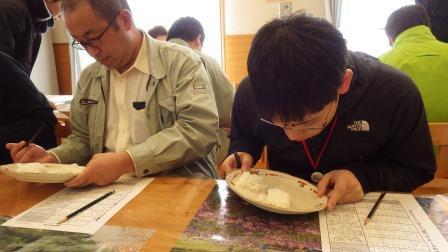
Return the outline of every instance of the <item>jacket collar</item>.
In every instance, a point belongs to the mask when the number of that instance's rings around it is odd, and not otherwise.
[[[173,38],[168,41],[169,42],[173,43],[189,48],[191,48],[188,42],[182,39],[178,38]]]
[[[353,71],[353,77],[351,81],[350,88],[348,92],[340,96],[339,107],[338,105],[337,115],[342,115],[346,113],[351,107],[356,106],[356,102],[361,95],[367,90],[380,65],[379,60],[367,54],[360,52],[353,52],[349,51],[347,56],[347,67]]]
[[[412,40],[426,40],[424,41],[431,40],[436,40],[435,36],[431,33],[431,31],[429,27],[424,25],[419,25],[410,28],[402,32],[397,36],[393,45],[393,49],[394,48],[398,46],[405,41]]]
[[[166,71],[161,58],[162,51],[160,51],[160,45],[163,43],[167,43],[165,42],[159,41],[154,39],[145,32],[143,32],[144,36],[146,37],[148,49],[149,57],[149,67],[150,75],[157,79],[161,79],[166,76]]]

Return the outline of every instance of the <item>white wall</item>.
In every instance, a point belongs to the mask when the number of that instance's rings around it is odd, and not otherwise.
[[[46,32],[48,33],[43,34],[40,48],[37,59],[35,63],[31,74],[31,78],[33,82],[40,91],[45,94],[59,94],[57,78],[53,49],[53,44],[51,36],[51,32]]]
[[[314,15],[323,17],[325,12],[324,7],[324,0],[295,0],[287,1],[265,0],[224,0],[225,10],[225,35],[251,34],[255,34],[258,29],[268,21],[279,16],[279,2],[292,2],[292,12],[299,10],[304,9],[309,11]]]

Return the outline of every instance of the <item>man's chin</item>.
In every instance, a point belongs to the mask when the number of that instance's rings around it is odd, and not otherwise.
[[[108,67],[108,61],[109,57],[106,57],[102,59],[99,59],[96,61],[103,65],[107,67]]]

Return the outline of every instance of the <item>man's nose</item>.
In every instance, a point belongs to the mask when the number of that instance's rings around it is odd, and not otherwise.
[[[89,55],[95,58],[97,58],[97,57],[100,53],[101,52],[100,48],[97,47],[87,46],[86,50]]]

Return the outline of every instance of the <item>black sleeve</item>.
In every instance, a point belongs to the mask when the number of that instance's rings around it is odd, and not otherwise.
[[[256,126],[258,121],[258,116],[252,96],[249,80],[247,77],[241,81],[236,92],[232,109],[231,121],[229,154],[236,152],[248,152],[256,161],[260,158],[264,143],[263,141],[257,132]]]
[[[23,140],[28,140],[43,124],[47,125],[45,127],[33,142],[47,149],[56,146],[55,127],[57,121],[44,95],[38,91],[19,63],[15,61],[9,56],[0,52],[0,75],[1,77],[0,85],[0,163],[7,163],[11,162],[9,151],[5,148],[5,144],[9,142],[17,142]]]
[[[372,162],[364,163],[356,163],[348,164],[348,169],[353,172],[360,182],[365,193],[372,191],[411,191],[432,179],[435,172],[435,159],[428,125],[422,99],[419,92],[410,79],[405,79],[404,82],[412,85],[405,85],[394,93],[395,107],[392,107],[392,116],[389,127],[386,144],[382,148],[381,158]],[[385,117],[384,120],[390,120]]]
[[[0,51],[1,51],[9,55],[15,55],[15,51],[20,38],[25,31],[25,21],[28,17],[26,15],[25,11],[21,9],[15,4],[10,4],[8,0],[6,3],[0,4]]]

